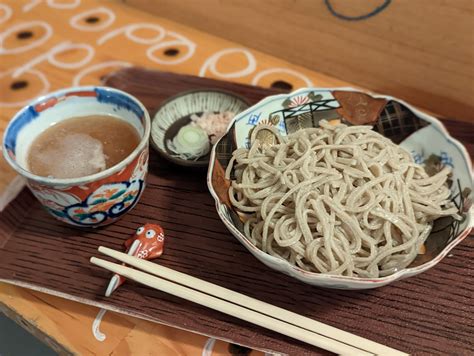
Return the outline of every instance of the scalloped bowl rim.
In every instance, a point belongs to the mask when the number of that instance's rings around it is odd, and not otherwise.
[[[263,106],[277,99],[286,99],[310,91],[355,91],[367,94],[374,98],[380,98],[396,101],[406,106],[417,116],[436,126],[442,133],[461,153],[471,175],[471,182],[474,177],[470,157],[466,149],[458,140],[451,136],[442,122],[430,115],[414,107],[403,100],[387,95],[375,94],[369,91],[350,87],[305,87],[289,93],[268,96],[248,108],[234,117],[227,128],[226,134],[217,141],[211,151],[207,180],[208,188],[215,201],[217,211],[220,218],[233,235],[260,261],[270,267],[312,285],[318,285],[330,288],[332,283],[347,283],[346,288],[353,289],[358,287],[362,289],[379,287],[404,278],[419,274],[431,268],[437,264],[457,245],[467,237],[474,227],[474,207],[471,207],[467,215],[468,220],[465,228],[431,260],[418,266],[402,269],[388,276],[375,278],[367,278],[333,275],[306,271],[291,264],[287,261],[268,254],[259,249],[248,240],[223,214],[220,209],[221,204],[212,184],[212,176],[216,154],[216,148],[218,144],[228,133],[234,123],[242,117],[253,111],[258,106]]]

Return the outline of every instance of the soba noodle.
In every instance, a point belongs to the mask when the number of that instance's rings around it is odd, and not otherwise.
[[[389,275],[409,265],[414,259],[431,230],[432,221],[440,217],[450,215],[456,217],[457,210],[449,199],[450,191],[446,184],[450,170],[445,168],[430,178],[421,165],[415,163],[408,152],[366,126],[331,125],[323,120],[320,128],[304,129],[286,137],[280,136],[272,126],[259,125],[252,133],[250,149],[240,148],[235,151],[226,171],[226,178],[234,176],[229,191],[230,201],[243,218],[245,235],[253,244],[266,253],[286,260],[304,270],[329,274],[363,277],[380,277]],[[276,136],[274,145],[263,145],[257,137],[260,130],[271,130]]]

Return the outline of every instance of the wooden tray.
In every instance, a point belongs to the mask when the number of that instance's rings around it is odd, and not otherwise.
[[[173,165],[152,153],[147,187],[137,207],[115,224],[99,230],[78,230],[57,222],[46,213],[26,188],[0,215],[0,280],[81,302],[212,336],[258,349],[298,355],[326,353],[315,348],[217,312],[128,281],[109,298],[102,297],[111,275],[87,262],[101,244],[118,250],[140,223],[158,222],[165,228],[167,239],[164,254],[157,262],[164,265],[282,307],[409,353],[420,355],[435,354],[474,354],[474,323],[472,305],[474,289],[474,241],[468,237],[438,265],[424,274],[378,289],[358,292],[329,290],[309,286],[268,268],[255,259],[226,229],[215,211],[214,203],[207,190],[204,171],[193,171]],[[254,102],[275,91],[261,88],[194,77],[132,68],[120,71],[106,79],[106,84],[125,90],[138,97],[153,114],[162,100],[181,91],[197,88],[220,88],[237,93]],[[453,135],[465,142],[474,142],[473,125],[447,120],[446,125]],[[468,144],[472,156],[473,146]]]

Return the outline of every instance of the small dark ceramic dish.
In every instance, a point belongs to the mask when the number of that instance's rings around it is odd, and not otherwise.
[[[220,90],[208,89],[185,92],[170,98],[161,105],[152,119],[151,132],[151,141],[152,145],[158,153],[168,160],[179,165],[189,167],[208,167],[210,153],[196,160],[187,160],[177,157],[168,149],[167,142],[173,139],[182,127],[188,125],[191,121],[191,115],[195,114],[200,115],[205,112],[213,112],[215,113],[229,111],[235,113],[236,115],[249,107],[249,103],[241,97],[232,93]]]

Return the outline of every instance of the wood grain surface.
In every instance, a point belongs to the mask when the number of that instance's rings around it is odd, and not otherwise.
[[[474,122],[474,2],[470,0],[393,0],[274,0],[258,1],[238,0],[227,1],[215,0],[185,1],[163,0],[122,0],[127,4],[225,38],[229,39],[308,68],[332,75],[372,90],[399,97],[444,116],[453,116],[460,120]],[[376,9],[388,3],[386,7],[374,13]],[[358,17],[366,15],[361,20],[350,20]]]
[[[192,356],[201,354],[206,344],[210,341],[208,337],[191,333],[165,325],[117,313],[108,312],[104,315],[99,330],[105,335],[105,340],[101,341],[97,340],[92,336],[91,327],[98,310],[96,307],[80,303],[76,303],[67,299],[3,283],[0,293],[0,311],[23,327],[40,340],[48,345],[60,355],[99,355],[122,356],[137,355]],[[240,352],[246,351],[253,356],[264,356],[261,352],[246,350],[215,339],[212,349],[212,356],[230,356]]]
[[[110,275],[106,271],[91,266],[87,260],[96,253],[99,244],[120,250],[124,240],[131,235],[136,227],[146,222],[158,222],[164,227],[167,237],[164,254],[157,262],[164,265],[282,307],[401,350],[418,355],[447,354],[467,355],[474,353],[474,322],[472,302],[474,275],[474,241],[469,237],[458,246],[440,264],[423,274],[379,289],[359,292],[329,290],[309,286],[268,268],[255,259],[226,229],[218,217],[205,183],[205,172],[191,171],[173,165],[152,153],[147,187],[137,207],[115,224],[99,230],[77,230],[55,221],[42,209],[27,189],[0,215],[0,279],[87,303],[228,340],[257,348],[299,355],[323,353],[317,349],[225,315],[127,281],[110,299],[102,296]],[[109,77],[106,84],[124,89],[140,98],[152,113],[162,100],[177,91],[169,74],[128,69]],[[231,92],[244,93],[254,103],[269,92],[255,87],[252,92],[239,85],[205,81],[203,87],[224,87]],[[459,123],[450,127],[452,134],[464,141],[473,142],[472,125]],[[180,91],[182,83],[190,83],[195,87],[200,87],[201,78],[175,76]]]

